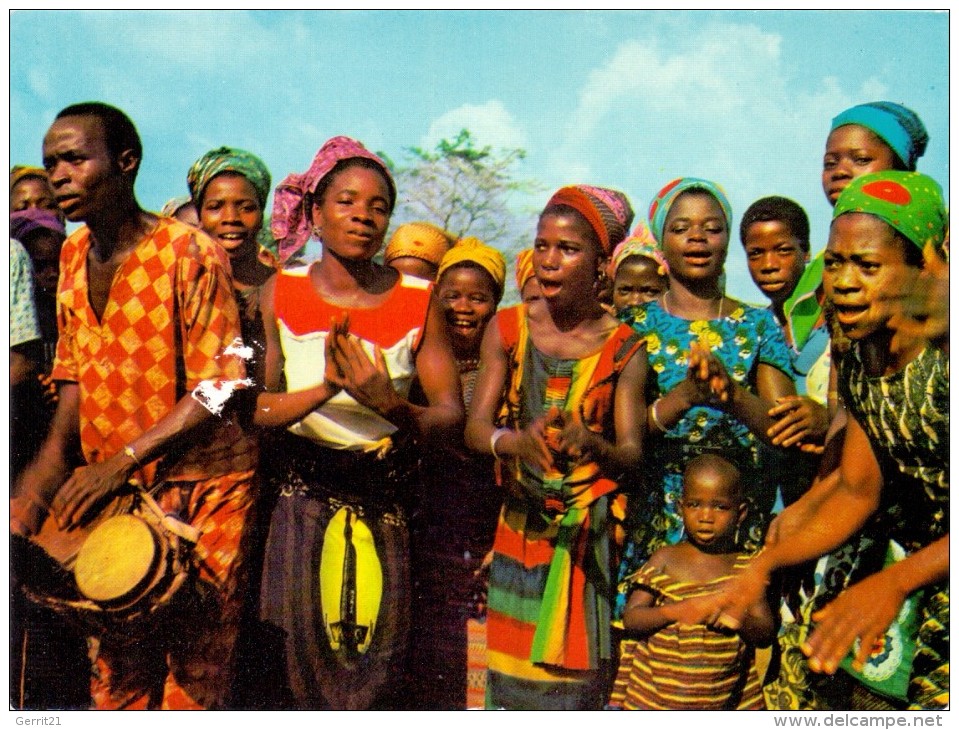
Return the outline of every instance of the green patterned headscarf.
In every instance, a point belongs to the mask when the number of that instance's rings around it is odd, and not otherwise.
[[[947,219],[940,185],[929,176],[916,172],[887,170],[857,177],[842,191],[834,209],[833,219],[847,213],[866,213],[878,217],[922,249],[930,242],[936,250],[941,249],[947,228]]]
[[[188,173],[187,182],[192,197],[198,209],[206,188],[210,181],[218,175],[227,172],[239,174],[248,180],[255,189],[261,208],[265,210],[266,203],[271,187],[271,177],[268,169],[260,158],[244,150],[224,146],[206,153],[193,164]]]

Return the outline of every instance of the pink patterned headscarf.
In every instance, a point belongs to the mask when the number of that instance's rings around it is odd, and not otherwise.
[[[386,163],[379,157],[365,148],[361,142],[345,136],[338,136],[330,139],[320,148],[306,173],[290,173],[275,189],[271,225],[271,230],[277,242],[280,264],[284,263],[308,242],[312,230],[311,211],[306,209],[305,199],[315,192],[320,183],[340,161],[355,158],[365,158],[377,163],[382,170],[390,188],[390,206],[395,205],[396,194],[395,184]]]
[[[668,275],[669,268],[660,248],[648,225],[645,221],[640,221],[636,226],[630,236],[617,246],[613,251],[607,273],[610,279],[615,279],[616,272],[623,261],[632,256],[643,256],[654,260],[658,265],[658,273],[662,276]]]

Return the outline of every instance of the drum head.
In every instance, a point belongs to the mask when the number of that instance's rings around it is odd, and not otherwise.
[[[126,599],[134,599],[139,588],[150,581],[158,559],[158,543],[154,532],[145,521],[135,515],[119,515],[106,520],[93,530],[79,551],[74,568],[77,587],[84,596],[96,602],[110,603]]]

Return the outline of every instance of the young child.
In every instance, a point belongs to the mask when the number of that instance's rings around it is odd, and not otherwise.
[[[668,287],[668,267],[651,232],[645,223],[640,223],[628,239],[618,246],[611,259],[609,276],[613,282],[612,304],[616,313],[626,307],[649,302],[660,296]]]
[[[755,647],[769,645],[776,634],[772,613],[767,602],[757,603],[736,633],[712,625],[714,618],[707,599],[724,582],[747,566],[750,557],[737,546],[737,531],[747,511],[739,470],[730,462],[716,455],[702,454],[693,458],[686,467],[680,509],[686,537],[679,543],[658,549],[641,569],[627,579],[632,587],[622,621],[628,636],[639,639],[622,658],[609,705],[626,709],[671,709],[704,710],[764,709],[760,680],[754,661]]]

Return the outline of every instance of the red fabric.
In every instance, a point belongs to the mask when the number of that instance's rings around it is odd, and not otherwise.
[[[341,319],[348,314],[352,333],[367,341],[380,343],[383,348],[390,347],[407,335],[412,329],[421,328],[417,346],[425,325],[423,314],[428,308],[432,285],[420,286],[418,280],[410,283],[410,277],[404,277],[392,290],[387,301],[381,306],[374,309],[349,309],[335,306],[325,301],[315,290],[309,275],[281,275],[277,279],[274,297],[275,315],[296,335],[300,336],[329,330],[331,318],[335,316]],[[383,311],[390,312],[388,317],[383,316]]]

